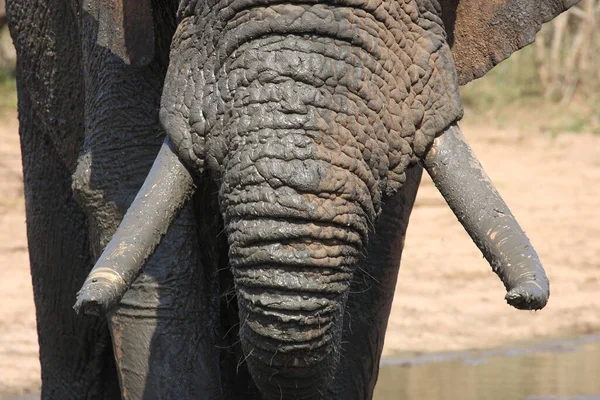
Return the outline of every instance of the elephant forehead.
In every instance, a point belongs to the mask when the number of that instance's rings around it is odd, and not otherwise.
[[[438,1],[341,1],[334,4],[310,1],[271,4],[267,1],[237,0],[197,5],[196,12],[184,17],[174,40],[174,64],[180,57],[186,80],[192,83],[184,91],[194,95],[172,99],[172,104],[163,101],[163,107],[174,108],[171,117],[187,119],[190,130],[178,130],[177,135],[190,135],[189,143],[205,143],[197,138],[209,138],[206,145],[194,147],[195,157],[203,160],[207,154],[222,154],[212,160],[212,169],[226,169],[232,152],[239,144],[254,140],[259,143],[274,133],[281,136],[283,131],[303,131],[321,147],[355,157],[373,172],[374,179],[393,191],[401,186],[406,168],[414,155],[423,156],[436,134],[462,116],[455,69],[443,26]],[[212,143],[225,149],[209,149]],[[166,99],[170,94],[167,83]]]

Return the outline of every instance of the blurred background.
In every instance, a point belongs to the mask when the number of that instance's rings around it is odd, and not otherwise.
[[[551,297],[548,306],[540,312],[527,312],[510,309],[503,300],[505,290],[426,176],[423,182],[411,220],[386,339],[383,364],[376,399],[600,399],[600,217],[600,73],[600,0],[582,0],[580,4],[542,29],[535,44],[512,56],[482,79],[463,87],[461,93],[466,113],[462,128],[485,168],[535,246],[551,280]],[[0,8],[0,262],[0,399],[39,399],[40,374],[31,278],[29,273],[15,87],[15,55],[5,22],[2,4]]]

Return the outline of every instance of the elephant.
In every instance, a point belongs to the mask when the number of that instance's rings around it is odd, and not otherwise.
[[[423,170],[427,170],[456,215],[507,288],[506,302],[519,309],[541,309],[549,298],[549,284],[535,251],[463,138],[458,124],[463,114],[458,86],[480,77],[517,50],[532,42],[541,25],[575,4],[577,0],[337,0],[333,1],[207,0],[7,0],[7,17],[17,56],[17,86],[29,249],[40,350],[43,399],[372,399],[408,222]]]

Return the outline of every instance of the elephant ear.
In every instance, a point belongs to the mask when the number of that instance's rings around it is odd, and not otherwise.
[[[92,16],[98,25],[97,41],[100,46],[107,48],[115,55],[121,59],[125,64],[139,67],[149,64],[154,57],[155,45],[154,24],[151,0],[85,0],[84,5],[84,11]]]
[[[514,52],[533,42],[536,34],[540,29],[542,24],[549,21],[570,7],[579,2],[579,0],[440,0],[442,15],[458,73],[459,82],[462,86],[474,79],[481,77],[496,65],[507,58]]]

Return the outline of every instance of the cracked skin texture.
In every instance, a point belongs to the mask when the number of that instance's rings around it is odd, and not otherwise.
[[[418,157],[423,156],[437,133],[462,116],[457,77],[437,1],[290,2],[276,5],[258,1],[209,1],[182,5],[162,101],[161,121],[181,158],[200,175],[207,167],[220,184],[219,199],[229,243],[229,257],[240,304],[240,337],[252,375],[262,392],[268,396],[297,396],[311,399],[327,386],[339,362],[343,315],[350,284],[385,196],[393,196],[405,183],[407,167]]]
[[[422,156],[437,133],[462,115],[452,57],[447,43],[438,2],[358,1],[349,2],[348,6],[324,2],[270,5],[259,1],[207,1],[180,7],[181,22],[173,40],[173,51],[162,103],[161,120],[186,163],[202,170],[205,161],[212,162],[213,169],[222,169],[225,152],[231,153],[235,134],[220,124],[231,126],[249,124],[245,129],[250,131],[264,113],[274,114],[272,123],[277,125],[277,115],[284,114],[304,131],[321,131],[336,142],[339,151],[349,141],[362,152],[363,162],[380,185],[393,191],[401,185],[405,169],[414,154]],[[323,126],[332,122],[345,129],[341,132],[331,132],[331,127]],[[368,159],[375,154],[378,161]],[[380,158],[386,165],[377,165]]]
[[[115,55],[124,54],[123,43],[107,41],[108,48],[97,45],[95,8],[101,2],[9,2],[11,29],[20,61],[19,98],[24,160],[37,160],[25,164],[30,240],[46,392],[64,398],[110,398],[117,389],[106,326],[100,320],[88,325],[68,315],[77,280],[91,265],[90,247],[99,252],[116,227],[159,147],[157,112],[166,65],[170,66],[162,99],[161,123],[179,147],[179,154],[197,173],[214,177],[218,186],[201,187],[194,210],[187,209],[127,297],[122,311],[110,324],[125,393],[166,393],[183,399],[190,389],[211,393],[237,390],[239,375],[247,372],[238,364],[235,307],[215,299],[233,296],[233,283],[210,276],[200,289],[191,287],[198,273],[208,275],[231,264],[241,307],[241,337],[255,376],[270,397],[279,398],[281,387],[268,386],[274,367],[287,371],[278,384],[302,383],[293,397],[316,397],[311,387],[330,381],[338,358],[343,358],[327,391],[331,398],[370,398],[374,384],[405,230],[418,179],[409,164],[425,152],[432,138],[462,114],[456,86],[479,76],[532,39],[539,26],[575,2],[571,1],[470,0],[410,1],[293,1],[270,6],[268,1],[181,1],[170,62],[167,50],[175,24],[176,0],[153,0],[138,3],[153,8],[156,59],[140,68],[121,63]],[[151,337],[136,336],[145,312],[162,316]],[[170,357],[172,370],[160,371],[161,351],[187,358],[193,367]],[[214,237],[223,227],[215,212],[217,190],[229,245]],[[128,364],[150,360],[149,375],[130,374]],[[81,341],[64,343],[64,331],[83,332]],[[215,353],[214,337],[228,337],[221,355]],[[82,384],[76,396],[67,384],[75,375]],[[81,209],[72,200],[71,183],[76,164],[75,186]],[[60,176],[49,180],[46,169],[51,164],[60,169]],[[60,304],[53,308],[42,300],[60,293]],[[191,322],[185,330],[169,325],[171,320]],[[49,222],[59,219],[67,228],[53,231]],[[302,366],[322,363],[310,377]],[[125,159],[120,152],[129,146],[137,156]],[[216,253],[202,258],[207,268],[200,265],[198,252]],[[85,379],[75,370],[86,364]],[[83,363],[91,353],[99,362]],[[240,398],[254,397],[242,388]],[[180,377],[161,381],[159,376]],[[340,334],[347,345],[339,347]]]
[[[383,199],[397,193],[406,180],[407,168],[426,153],[436,135],[463,116],[458,90],[459,79],[450,45],[454,45],[462,83],[480,75],[531,39],[539,25],[561,9],[558,5],[532,12],[529,6],[503,7],[506,3],[497,1],[481,6],[466,2],[358,0],[323,2],[310,1],[277,3],[252,0],[188,1],[181,5],[160,112],[161,121],[182,160],[200,176],[207,168],[219,183],[219,200],[229,244],[229,257],[240,305],[240,338],[252,376],[266,397],[279,395],[312,398],[330,381],[339,361],[343,314],[350,284],[369,238],[370,229],[381,212]],[[529,18],[532,27],[498,40],[509,43],[486,52],[476,46],[467,54],[463,43],[478,34],[495,25],[507,32]],[[464,25],[463,13],[482,16]],[[487,35],[489,44],[496,39]]]

